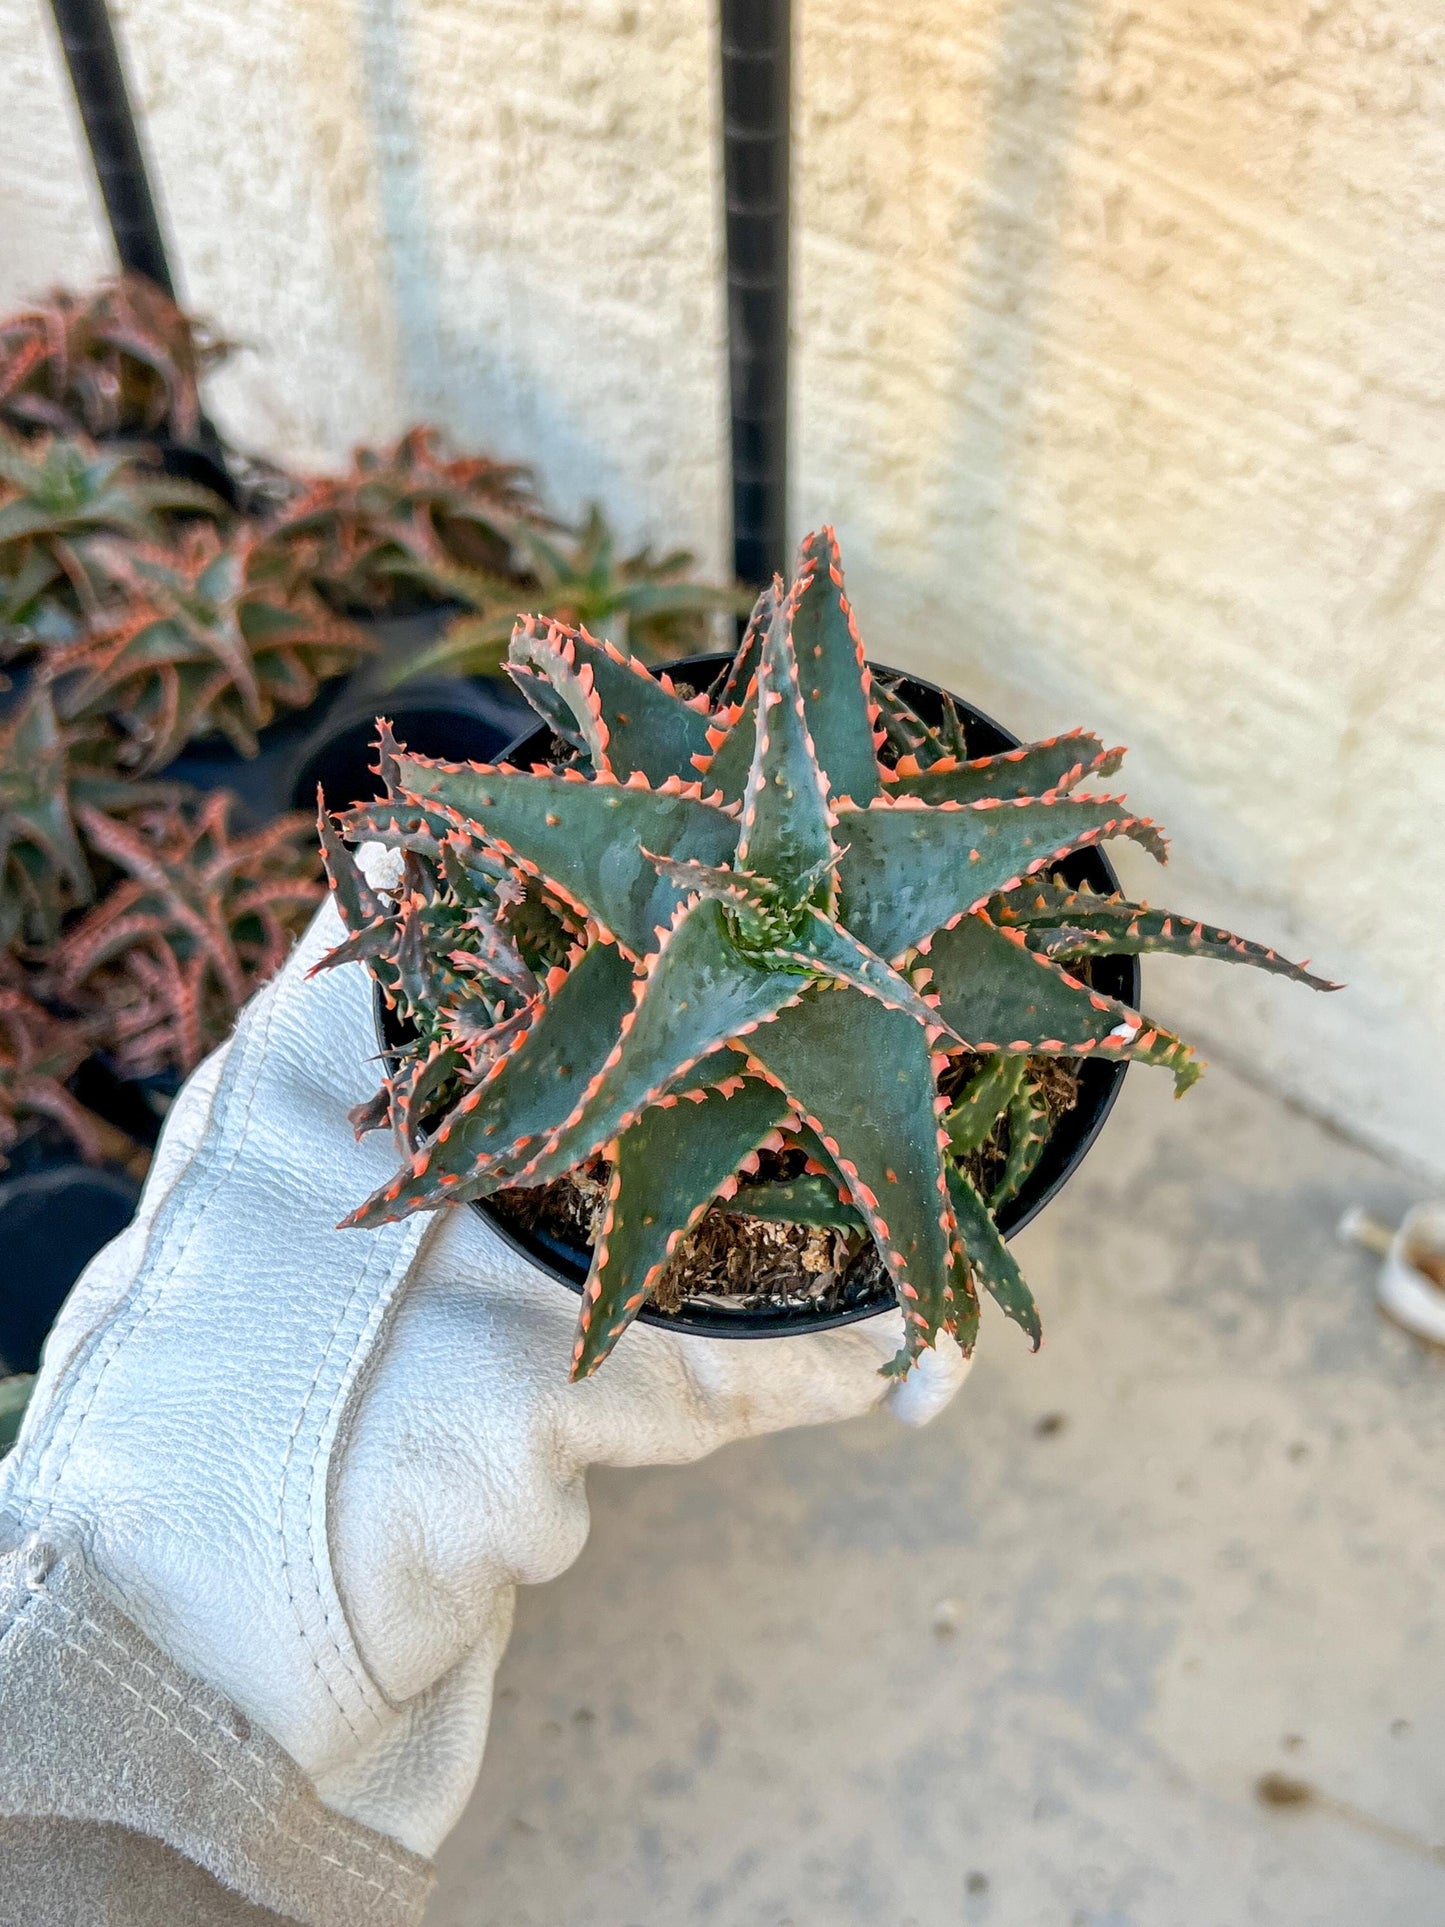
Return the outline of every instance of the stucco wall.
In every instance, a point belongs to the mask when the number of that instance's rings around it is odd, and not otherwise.
[[[1254,5],[1048,0],[800,0],[794,519],[836,521],[873,653],[949,679],[1021,729],[1085,722],[1132,746],[1130,795],[1176,832],[1176,876],[1146,880],[1150,891],[1313,954],[1352,988],[1328,1000],[1236,972],[1166,961],[1150,971],[1151,1007],[1379,1145],[1445,1174],[1445,889],[1436,834],[1445,817],[1445,25],[1423,0],[1256,0]],[[725,488],[712,24],[703,0],[253,0],[126,0],[120,11],[187,294],[253,350],[217,382],[215,409],[240,438],[325,458],[420,415],[539,464],[562,502],[603,494],[628,532],[688,541],[713,561],[725,552]],[[57,61],[35,0],[0,0],[0,303],[104,260]]]

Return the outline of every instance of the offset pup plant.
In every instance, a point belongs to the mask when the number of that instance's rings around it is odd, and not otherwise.
[[[1120,754],[1083,731],[972,760],[956,713],[931,727],[864,657],[830,529],[805,540],[791,592],[778,582],[760,598],[738,657],[713,690],[690,696],[584,632],[524,619],[512,639],[512,673],[562,745],[555,765],[522,769],[443,764],[403,753],[380,726],[386,799],[320,822],[329,871],[348,937],[325,963],[363,959],[413,1040],[355,1122],[359,1131],[390,1124],[407,1155],[399,1175],[343,1221],[360,1227],[583,1173],[606,1184],[576,1336],[573,1376],[593,1372],[653,1293],[682,1241],[715,1205],[867,1232],[904,1308],[906,1339],[887,1371],[900,1375],[946,1330],[973,1347],[981,1286],[1038,1342],[1038,1312],[994,1222],[993,1208],[1022,1183],[1048,1132],[1050,1070],[1089,1055],[1164,1065],[1182,1093],[1201,1068],[1187,1043],[1085,981],[1090,957],[1147,950],[1219,956],[1329,987],[1263,947],[1137,903],[1067,888],[1053,874],[1063,858],[1109,837],[1128,837],[1163,858],[1160,832],[1114,797],[1080,787],[1115,770]],[[373,890],[347,847],[374,838],[405,853],[396,890]],[[979,1189],[975,1152],[991,1134],[1008,1146],[992,1198]]]

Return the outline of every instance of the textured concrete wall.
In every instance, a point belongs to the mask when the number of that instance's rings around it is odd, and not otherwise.
[[[1440,1170],[1445,1167],[1445,899],[1437,834],[1445,808],[1445,341],[1438,320],[1445,242],[1445,23],[1428,5],[1259,0],[1253,6],[1052,1],[806,0],[799,512],[836,515],[872,635],[1035,725],[1084,720],[1131,744],[1130,793],[1176,831],[1181,874],[1168,893],[1310,951],[1354,988],[1330,1001],[1183,962],[1153,968],[1154,1001],[1301,1097]]]
[[[240,439],[302,459],[341,458],[356,440],[389,435],[418,417],[442,421],[456,439],[539,460],[555,498],[571,505],[602,496],[629,530],[667,532],[718,560],[724,552],[721,250],[712,198],[715,115],[711,36],[698,8],[595,0],[317,0],[114,0],[184,294],[248,349],[215,383],[214,410]],[[0,0],[0,301],[8,304],[57,278],[84,279],[106,260],[84,151],[43,0]]]
[[[1132,745],[1131,795],[1175,830],[1179,854],[1168,897],[1314,954],[1353,988],[1330,1000],[1202,965],[1163,963],[1150,972],[1155,1010],[1380,1145],[1444,1172],[1445,987],[1438,826],[1445,818],[1445,339],[1438,313],[1445,255],[1445,27],[1424,0],[1257,0],[1253,6],[1051,0],[800,0],[795,520],[834,519],[873,652],[949,679],[1022,729],[1085,721]],[[294,454],[326,457],[420,415],[540,464],[560,501],[605,495],[626,529],[724,553],[723,386],[711,21],[703,0],[254,0],[125,0],[119,9],[188,294],[253,349],[217,383],[215,408],[238,436]],[[0,0],[0,300],[92,271],[104,257],[49,34],[32,0]]]

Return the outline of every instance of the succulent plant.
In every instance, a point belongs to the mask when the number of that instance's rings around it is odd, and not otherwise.
[[[124,272],[84,297],[56,289],[47,300],[0,323],[0,420],[19,431],[102,436],[165,433],[180,443],[195,443],[200,427],[199,376],[229,353],[229,346],[183,312],[160,289],[140,275]]]
[[[389,450],[357,449],[345,476],[312,478],[269,526],[272,541],[300,552],[319,587],[340,607],[379,612],[389,608],[405,583],[452,569],[506,572],[513,529],[520,522],[540,517],[528,469],[483,457],[445,458],[436,429],[422,425],[409,431]]]
[[[594,1371],[647,1300],[682,1238],[719,1199],[804,1219],[845,1208],[870,1233],[904,1308],[906,1341],[887,1371],[901,1373],[945,1330],[973,1346],[981,1285],[1038,1341],[1035,1305],[966,1166],[969,1154],[1005,1114],[1014,1126],[1004,1187],[1019,1184],[1045,1120],[1030,1068],[1089,1056],[1163,1064],[1184,1090],[1201,1069],[1189,1045],[1063,967],[1104,951],[1172,949],[1255,963],[1325,986],[1269,951],[1120,899],[1064,890],[1053,878],[1061,859],[1108,837],[1129,837],[1163,858],[1161,834],[1117,799],[1079,786],[1116,768],[1120,755],[1083,731],[972,760],[957,716],[929,728],[892,688],[880,700],[846,596],[837,545],[828,529],[804,541],[791,593],[778,581],[761,597],[734,665],[714,690],[691,697],[587,633],[525,620],[511,653],[522,686],[568,747],[550,769],[443,764],[381,746],[388,796],[325,825],[328,862],[348,940],[328,961],[363,958],[417,1041],[357,1125],[391,1124],[410,1145],[400,1174],[343,1221],[360,1227],[549,1180],[604,1159],[607,1202],[582,1300],[572,1373]],[[808,1151],[807,1169],[782,1197],[738,1192],[764,1152],[787,1142]],[[370,888],[346,845],[376,837],[406,853],[395,893]]]
[[[99,450],[83,440],[44,440],[30,445],[0,431],[0,655],[16,655],[39,641],[75,635],[79,616],[96,612],[105,588],[95,568],[91,545],[99,535],[121,535],[143,543],[162,539],[167,513],[219,516],[225,506],[205,488],[148,469],[121,452]]]
[[[67,725],[58,717],[49,680],[33,676],[0,722],[0,945],[13,946],[31,962],[54,942],[67,915],[89,904],[95,895],[97,862],[75,817],[79,806],[120,816],[173,805],[181,799],[185,787],[167,779],[140,780],[115,768],[113,738],[92,724]],[[101,856],[98,867],[104,873],[108,860]]]
[[[141,1077],[166,1068],[188,1073],[227,1033],[244,1000],[280,963],[323,891],[305,816],[281,816],[257,832],[236,836],[230,828],[231,795],[221,790],[196,799],[143,811],[125,822],[82,802],[75,815],[92,853],[113,865],[121,878],[84,917],[64,932],[49,961],[46,980],[53,994],[104,1023],[103,1038],[122,1074]]]
[[[76,829],[71,807],[69,741],[56,716],[48,688],[43,683],[32,689],[0,726],[0,942],[7,944],[18,939],[42,942],[54,939],[66,908],[89,900],[93,890],[90,868]]]
[[[18,970],[0,961],[0,1169],[27,1119],[47,1118],[67,1134],[87,1161],[98,1161],[103,1151],[97,1123],[67,1088],[67,1082],[94,1048],[94,1029],[85,1019],[57,1017],[29,994]]]
[[[576,535],[559,534],[532,524],[518,524],[511,547],[515,573],[508,576],[452,567],[428,569],[424,578],[439,592],[470,606],[469,611],[453,620],[441,641],[406,664],[407,676],[439,672],[475,675],[495,674],[503,663],[519,600],[544,616],[567,625],[580,625],[646,662],[663,661],[707,647],[709,621],[718,614],[743,614],[752,599],[743,591],[696,582],[692,554],[679,550],[657,558],[646,548],[619,560],[613,532],[595,505]]]
[[[185,530],[171,547],[104,541],[93,546],[92,565],[105,580],[111,598],[81,636],[51,653],[49,670],[57,679],[58,705],[67,719],[106,717],[116,724],[129,745],[122,759],[141,773],[160,768],[194,738],[219,732],[245,755],[257,752],[257,732],[283,708],[304,707],[314,699],[320,682],[350,668],[373,644],[360,628],[331,611],[316,593],[296,556],[241,528],[227,540],[206,525]]]

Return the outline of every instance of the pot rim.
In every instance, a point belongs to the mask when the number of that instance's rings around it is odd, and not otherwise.
[[[1018,1197],[1003,1206],[995,1221],[1006,1240],[1025,1227],[1057,1197],[1094,1146],[1118,1098],[1129,1065],[1127,1060],[1087,1058],[1080,1063],[1080,1098],[1049,1135],[1038,1165]],[[719,1305],[692,1303],[673,1313],[645,1304],[636,1320],[688,1335],[733,1339],[799,1336],[847,1325],[897,1308],[891,1287],[888,1295],[843,1308],[763,1307],[730,1311]],[[509,1225],[485,1197],[469,1201],[510,1249],[580,1297],[590,1268],[591,1248],[571,1245],[544,1232]],[[975,732],[997,738],[998,750],[1020,746],[1021,739],[965,698],[929,680],[869,658],[869,671],[897,679],[908,696],[920,690],[937,703],[950,696]],[[1143,974],[1138,956],[1127,955],[1098,960],[1114,966],[1120,983],[1106,992],[1138,1008]],[[1113,892],[1122,886],[1107,856],[1096,846],[1077,852],[1060,866],[1093,873],[1092,881]],[[522,764],[537,760],[551,730],[540,720],[507,746],[500,759]],[[709,651],[655,666],[654,672],[685,676],[689,670],[719,671],[733,660],[734,651]],[[386,1013],[379,986],[374,986],[374,1013],[381,1054],[389,1062],[396,1046],[387,1034]]]

